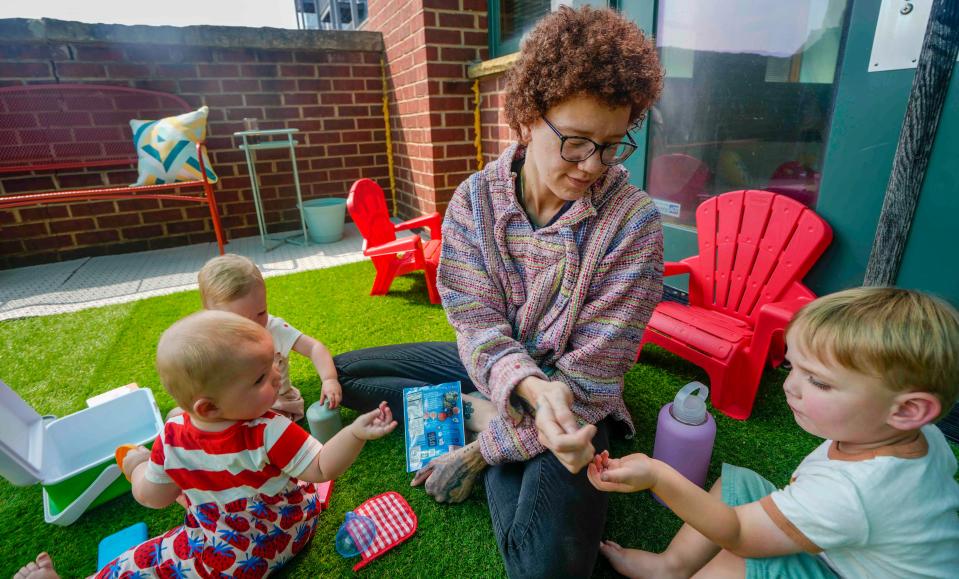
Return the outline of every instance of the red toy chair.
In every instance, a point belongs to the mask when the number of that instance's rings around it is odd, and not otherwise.
[[[436,304],[441,302],[436,285],[436,277],[441,245],[441,217],[439,213],[434,213],[397,224],[391,223],[386,205],[384,192],[377,183],[365,177],[355,182],[351,189],[347,202],[348,211],[364,239],[363,254],[372,259],[377,272],[370,295],[387,295],[394,277],[414,271],[424,270],[430,302]],[[397,239],[396,232],[425,226],[429,227],[431,239],[424,243],[418,235]]]
[[[663,301],[657,306],[645,331],[640,348],[647,342],[656,344],[702,367],[709,374],[712,405],[732,418],[745,419],[749,417],[766,360],[777,366],[784,360],[784,328],[798,309],[816,296],[800,281],[831,242],[832,232],[828,224],[811,210],[790,198],[765,191],[735,191],[709,199],[698,207],[696,214],[699,254],[665,266],[665,275],[689,274],[689,306]]]

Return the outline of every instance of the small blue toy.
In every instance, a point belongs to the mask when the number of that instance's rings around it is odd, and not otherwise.
[[[103,568],[114,559],[129,549],[146,541],[148,537],[148,530],[145,522],[139,522],[108,536],[101,540],[98,546],[98,556],[97,567],[98,571]]]
[[[368,549],[376,536],[376,525],[372,519],[362,515],[358,515],[351,511],[346,513],[345,520],[339,529],[335,537],[335,547],[338,553],[345,558],[354,557]]]

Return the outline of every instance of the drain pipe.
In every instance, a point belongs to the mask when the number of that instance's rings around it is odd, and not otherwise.
[[[476,151],[477,171],[482,170],[484,166],[482,147],[481,130],[481,99],[479,78],[473,81],[472,90],[474,97],[474,144]]]
[[[384,120],[389,183],[392,199],[392,216],[396,218],[397,214],[396,186],[395,180],[391,133],[391,125],[389,113],[389,93],[387,79],[385,58],[381,58],[380,62],[381,66],[383,92],[382,97],[382,108]]]
[[[896,283],[909,233],[922,187],[951,76],[959,50],[959,3],[955,0],[934,0],[932,6],[913,82],[876,232],[863,283],[868,286],[891,286]]]

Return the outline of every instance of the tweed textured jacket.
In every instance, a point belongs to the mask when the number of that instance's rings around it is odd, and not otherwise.
[[[444,307],[456,334],[460,358],[478,389],[492,400],[500,412],[480,438],[481,453],[489,464],[527,460],[545,450],[538,440],[534,420],[511,395],[518,382],[529,375],[567,383],[574,395],[573,412],[585,422],[596,423],[609,416],[625,423],[630,435],[635,431],[622,397],[623,376],[633,364],[644,329],[662,294],[663,246],[661,220],[650,197],[628,182],[628,171],[614,165],[554,222],[535,230],[516,197],[513,163],[525,157],[525,148],[515,143],[496,160],[461,184],[452,197],[443,222],[443,245],[437,279]]]

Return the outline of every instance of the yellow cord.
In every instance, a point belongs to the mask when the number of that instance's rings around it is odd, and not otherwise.
[[[394,171],[394,164],[392,148],[390,118],[389,117],[389,101],[385,59],[381,58],[382,81],[383,89],[382,104],[386,136],[386,148],[388,167],[389,183],[392,196],[392,213],[393,217],[397,217],[397,208],[396,191]]]
[[[480,106],[481,100],[479,86],[479,78],[473,82],[472,90],[474,94],[474,145],[476,148],[477,170],[481,170],[484,166],[482,149],[481,134],[481,115]]]

